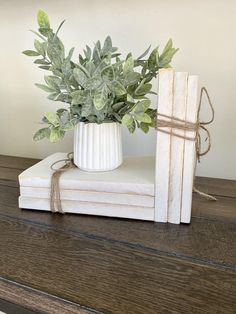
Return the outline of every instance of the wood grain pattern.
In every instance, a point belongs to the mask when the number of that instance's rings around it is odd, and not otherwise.
[[[0,167],[0,185],[12,186],[16,187],[19,186],[18,180],[18,176],[22,171],[21,169],[17,169],[11,168]]]
[[[0,313],[3,314],[41,314],[38,311],[36,312],[32,310],[31,310],[19,305],[12,302],[7,301],[2,299],[0,299]]]
[[[31,158],[18,157],[14,156],[0,155],[0,167],[4,167],[11,168],[20,169],[24,170],[30,167],[41,160],[37,159]]]
[[[195,177],[195,184],[197,188],[206,192],[214,195],[217,196],[231,197],[236,198],[236,180],[229,180],[216,178],[200,177]]]
[[[194,198],[193,207],[193,222],[189,225],[173,226],[142,221],[137,221],[82,215],[74,215],[70,214],[62,215],[56,215],[49,213],[27,210],[19,210],[17,203],[17,198],[19,193],[17,188],[0,187],[0,217],[11,217],[17,220],[29,221],[36,224],[45,225],[51,228],[73,232],[90,236],[95,236],[152,248],[157,250],[169,252],[174,255],[187,256],[210,261],[212,263],[220,263],[233,265],[235,260],[236,250],[233,239],[236,237],[236,199],[228,198],[219,198],[217,202],[209,202],[198,197],[198,200]]]
[[[61,313],[74,314],[90,314],[95,313],[95,311],[91,311],[83,308],[77,304],[72,303],[60,298],[47,294],[35,289],[1,278],[0,279],[0,298],[3,298],[9,302],[13,302],[27,309],[35,311],[38,313],[44,313],[57,314]],[[23,313],[27,314],[29,312],[27,311],[18,312],[20,311],[16,307],[14,314],[18,314]],[[7,314],[9,313],[7,310]]]
[[[214,313],[223,308],[226,313],[233,313],[233,306],[236,305],[235,274],[232,270],[222,267],[214,267],[200,263],[171,257],[167,255],[123,245],[119,243],[110,243],[104,239],[91,239],[82,235],[78,236],[67,232],[59,232],[30,224],[2,218],[0,222],[1,237],[0,254],[3,258],[0,267],[0,272],[4,278],[13,279],[18,282],[49,293],[106,313],[153,313],[166,311],[172,313]]]

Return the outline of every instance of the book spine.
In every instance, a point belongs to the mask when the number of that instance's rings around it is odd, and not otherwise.
[[[181,210],[182,196],[182,181],[184,162],[184,145],[185,139],[179,137],[172,134],[171,137],[170,167],[169,197],[168,222],[178,224],[180,223]],[[175,72],[174,80],[173,99],[173,110],[172,108],[173,117],[183,120],[185,120],[186,112],[187,87],[188,73],[186,72]],[[180,136],[184,137],[185,131],[183,130],[173,128],[172,132]]]
[[[155,194],[155,211],[154,220],[158,222],[167,222],[168,214],[169,190],[170,159],[170,151],[171,135],[158,131],[157,132],[156,159],[156,163]],[[174,69],[164,69],[159,71],[158,105],[158,113],[170,116],[172,115],[173,91]],[[158,117],[164,120],[170,120],[167,118]],[[165,128],[164,131],[170,131],[170,128]]]
[[[190,223],[191,217],[192,198],[193,182],[195,173],[196,161],[196,149],[194,141],[185,140],[184,151],[184,163],[183,176],[182,197],[181,220],[182,223]],[[189,76],[188,81],[187,105],[186,108],[186,121],[193,122],[191,123],[196,123],[197,121],[198,104],[197,100],[198,88],[198,76]],[[195,138],[197,132],[191,131],[185,131],[186,136],[189,137]]]

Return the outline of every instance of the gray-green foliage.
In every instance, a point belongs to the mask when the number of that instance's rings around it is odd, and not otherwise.
[[[173,47],[171,38],[167,43],[162,53],[156,48],[150,52],[150,46],[140,57],[134,58],[130,52],[124,60],[117,48],[113,47],[111,37],[107,37],[102,45],[100,41],[96,42],[92,50],[88,45],[80,55],[77,62],[72,61],[74,47],[66,55],[64,46],[57,33],[65,21],[61,23],[56,32],[51,29],[49,19],[46,13],[40,10],[37,16],[39,32],[31,31],[39,37],[34,42],[34,50],[27,50],[23,52],[26,56],[37,57],[34,62],[38,67],[52,73],[44,76],[45,83],[35,85],[48,93],[49,100],[60,101],[68,104],[68,110],[60,109],[53,113],[46,113],[43,118],[43,122],[48,126],[39,130],[33,137],[36,141],[47,137],[52,143],[62,139],[67,130],[73,129],[77,122],[94,123],[118,122],[127,126],[130,132],[134,132],[136,127],[147,133],[150,127],[154,127],[156,111],[150,107],[150,101],[146,95],[153,93],[151,81],[158,73],[159,69],[169,67],[173,56],[177,50]]]

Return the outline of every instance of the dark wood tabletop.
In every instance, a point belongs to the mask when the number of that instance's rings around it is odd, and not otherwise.
[[[39,160],[6,156],[0,156],[0,310],[5,311],[3,305],[10,304],[22,310],[16,313],[48,313],[52,314],[89,313],[153,314],[160,313],[213,313],[236,313],[236,181],[196,177],[196,187],[217,197],[217,202],[207,201],[194,194],[191,225],[179,225],[71,214],[62,215],[30,210],[22,210],[18,208],[19,187],[17,177],[25,169]]]

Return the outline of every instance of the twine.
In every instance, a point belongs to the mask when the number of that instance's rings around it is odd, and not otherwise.
[[[206,126],[213,122],[214,118],[214,109],[211,100],[207,91],[205,87],[202,87],[200,97],[197,115],[197,122],[195,123],[189,122],[178,118],[173,116],[168,116],[163,114],[157,113],[156,125],[156,129],[160,132],[175,136],[187,140],[196,142],[196,153],[198,161],[200,161],[200,157],[206,155],[209,151],[211,147],[211,140],[210,133]],[[53,171],[51,179],[50,194],[50,208],[53,213],[59,212],[63,214],[64,212],[61,205],[60,188],[59,184],[62,173],[72,168],[76,167],[73,161],[73,153],[68,153],[66,159],[62,159],[55,162],[50,166]],[[209,121],[200,121],[199,116],[201,108],[203,95],[204,91],[206,94],[210,108],[211,108],[212,116]],[[200,130],[204,130],[206,134],[207,148],[203,151],[201,151],[201,139]],[[195,132],[195,137],[190,137],[185,135],[181,135],[177,133],[172,131],[173,128],[181,130]],[[212,200],[216,201],[216,198],[210,195],[200,191],[193,186],[193,191],[197,193],[208,200]],[[65,163],[62,167],[58,168],[53,167],[60,162],[64,162]],[[170,131],[162,128],[171,128]],[[161,119],[163,118],[168,118],[168,120]]]
[[[54,171],[51,178],[50,197],[50,208],[53,213],[58,212],[63,214],[64,212],[62,208],[61,201],[60,192],[60,188],[59,184],[62,173],[70,169],[75,167],[75,165],[73,161],[73,153],[68,153],[66,159],[62,159],[55,162],[51,165],[51,169]],[[54,166],[60,162],[64,162],[65,163],[62,167],[55,169]]]
[[[194,141],[196,145],[196,153],[198,161],[200,161],[200,157],[206,155],[209,151],[211,147],[211,138],[210,133],[206,126],[210,124],[214,121],[215,112],[209,95],[206,88],[202,87],[201,89],[197,115],[197,122],[195,123],[180,119],[176,117],[163,114],[157,113],[156,125],[156,129],[160,132],[191,141]],[[205,91],[211,111],[212,116],[209,121],[199,121],[199,117],[202,104],[202,98]],[[203,151],[201,151],[201,139],[200,130],[202,130],[206,133],[206,137],[205,141],[208,143],[207,148]],[[195,132],[195,136],[193,137],[186,136],[186,134],[182,135],[175,132],[171,129],[176,129]],[[170,131],[162,128],[171,128]],[[161,119],[166,117],[168,120]]]

